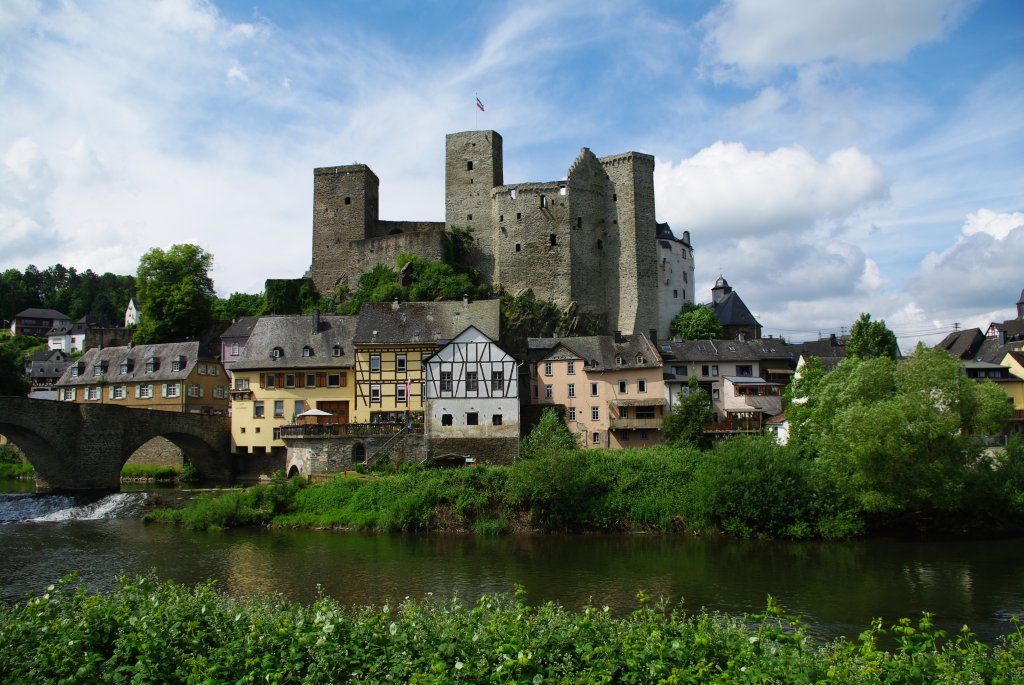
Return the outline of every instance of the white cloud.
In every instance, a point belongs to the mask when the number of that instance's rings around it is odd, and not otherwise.
[[[249,77],[237,61],[233,61],[231,65],[227,71],[226,75],[229,80],[237,80],[243,82],[249,82]]]
[[[968,215],[963,227],[963,234],[969,236],[978,233],[985,233],[999,239],[1003,239],[1007,237],[1011,230],[1024,226],[1024,212],[999,213],[983,208]]]
[[[675,226],[700,232],[703,241],[808,230],[818,226],[835,225],[863,206],[887,197],[888,184],[881,168],[868,156],[853,148],[838,150],[821,163],[802,147],[786,147],[767,152],[748,150],[743,144],[718,141],[682,162],[659,161],[654,175],[659,214]]]
[[[829,0],[730,0],[706,16],[703,22],[708,31],[705,41],[705,60],[723,76],[733,73],[740,76],[763,77],[784,66],[799,67],[823,61],[840,60],[863,64],[903,59],[915,46],[943,39],[975,3],[970,0]]]
[[[203,0],[161,0],[154,8],[154,16],[159,23],[169,29],[193,34],[200,37],[206,37],[212,34],[216,28],[218,20],[218,12],[210,3]]]

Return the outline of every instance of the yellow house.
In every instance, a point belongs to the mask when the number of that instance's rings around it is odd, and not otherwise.
[[[373,423],[388,422],[422,424],[424,409],[425,360],[471,325],[492,339],[499,339],[499,300],[448,302],[428,302],[400,303],[396,300],[392,303],[366,303],[361,309],[355,336],[355,380],[354,421],[358,423]]]
[[[91,348],[75,363],[68,367],[54,386],[59,400],[81,403],[112,404],[126,407],[181,412],[224,414],[228,408],[228,380],[221,363],[201,347],[199,341],[150,345]]]
[[[593,336],[558,339],[529,339],[531,356],[529,399],[534,404],[562,405],[566,408],[565,421],[570,431],[578,435],[585,446],[617,449],[654,445],[663,442],[661,427],[666,402],[661,358],[650,339],[641,334],[622,335],[617,332],[615,336]]]
[[[1008,433],[1020,436],[1024,435],[1024,350],[1007,352],[1002,360],[1001,365],[1008,368],[1013,379],[999,384],[1007,393],[1013,404],[1013,413],[1008,428]]]
[[[298,415],[311,410],[318,410],[327,414],[314,419],[319,423],[351,423],[354,397],[353,354],[352,341],[357,318],[314,314],[309,316],[264,316],[256,323],[241,355],[232,367],[233,385],[231,391],[231,425],[233,450],[243,454],[284,453],[285,445],[281,438],[281,427],[295,422]]]

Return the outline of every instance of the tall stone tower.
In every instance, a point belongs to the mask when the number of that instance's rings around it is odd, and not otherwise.
[[[446,136],[445,201],[445,223],[448,230],[454,226],[473,229],[474,236],[477,248],[474,252],[474,266],[479,269],[484,281],[491,281],[495,270],[494,257],[497,251],[495,231],[491,218],[492,210],[491,190],[503,184],[503,144],[501,135],[493,130],[454,132]]]
[[[349,263],[349,242],[366,238],[378,223],[379,211],[379,178],[365,165],[354,165],[318,168],[314,169],[313,232],[312,274],[316,288],[322,293],[331,293],[339,280],[348,280],[345,265]]]
[[[658,266],[653,175],[655,161],[653,156],[636,152],[626,153],[599,158],[614,187],[614,200],[619,238],[619,286],[616,293],[618,300],[618,328],[625,331],[644,332],[658,326]]]

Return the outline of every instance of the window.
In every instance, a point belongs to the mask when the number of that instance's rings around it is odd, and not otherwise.
[[[540,198],[540,208],[545,209],[548,205],[547,196],[541,193]]]
[[[167,391],[166,392],[166,397],[170,398],[179,397],[180,388],[179,384],[176,383],[166,384]]]
[[[114,386],[113,391],[113,399],[119,400],[125,398],[126,394],[126,390],[125,386]]]
[[[567,362],[567,372],[570,376],[575,374],[575,362],[571,360]]]
[[[139,397],[142,399],[148,399],[152,397],[152,384],[139,385]]]
[[[380,355],[371,355],[370,360],[370,369],[371,373],[379,373],[381,370],[381,359]]]
[[[624,380],[618,380],[618,391],[620,394],[624,394],[628,392],[628,381]]]
[[[496,414],[492,416],[492,425],[497,426],[501,426],[502,424],[503,418],[501,414]]]
[[[676,299],[678,299],[678,291],[679,290],[675,289],[673,291],[673,297]]]
[[[465,381],[467,392],[478,392],[478,371],[467,371]]]
[[[294,400],[294,414],[297,415],[303,413],[305,410],[305,402],[302,400]]]
[[[343,356],[342,355],[342,349],[340,345],[334,345],[332,349],[332,356],[337,357]]]
[[[239,342],[232,342],[230,346],[230,356],[239,356]]]
[[[517,220],[521,220],[522,218],[522,214],[521,212],[517,212],[516,217]]]
[[[304,346],[302,349],[302,356],[307,358],[313,356],[313,352],[312,348],[308,346]]]
[[[598,250],[602,250],[603,248],[603,244],[601,239],[598,239],[597,242],[596,246]]]
[[[272,439],[275,440],[280,440],[281,438],[281,429],[278,427],[274,427],[272,430]]]
[[[63,400],[69,401],[74,400],[74,389],[70,388],[66,388],[62,390],[63,394]]]
[[[402,373],[406,372],[407,368],[407,356],[404,354],[400,354],[396,356],[396,371]]]
[[[267,389],[271,389],[275,388],[276,384],[276,379],[275,374],[266,374],[265,379],[265,386]]]
[[[720,391],[717,387],[712,390],[712,399],[717,401],[720,397]]]
[[[599,396],[599,387],[598,383],[591,383],[590,394],[593,397]]]
[[[753,372],[752,365],[736,365],[736,376],[744,376],[748,377],[753,376]]]
[[[545,390],[545,399],[552,399],[553,397],[553,387],[550,385],[546,385],[544,386]]]
[[[568,384],[567,389],[569,398],[575,398],[576,395],[575,390],[575,384]]]
[[[641,354],[637,354],[635,359],[636,363],[636,364],[641,365],[645,364],[645,357]]]
[[[186,388],[186,392],[189,398],[198,398],[202,397],[202,386],[195,384],[187,384]]]
[[[442,414],[441,421],[441,426],[453,426],[453,415],[449,414]]]
[[[182,371],[182,363],[180,359],[172,360],[171,365],[171,371],[173,372]]]
[[[305,376],[305,387],[310,388],[316,387],[316,373],[307,373]]]
[[[453,387],[452,372],[450,371],[441,371],[441,392],[452,392]]]
[[[600,433],[596,432],[592,432],[592,444],[597,445],[601,444],[600,443]]]
[[[370,402],[376,404],[381,404],[381,385],[371,385],[370,390]]]
[[[553,234],[549,234],[549,246],[556,246],[557,244],[557,239],[556,234],[551,233]]]
[[[120,373],[125,374],[129,373],[131,369],[131,366],[128,361],[123,361],[120,366]]]
[[[635,419],[655,419],[655,408],[652,406],[639,406],[635,408]]]
[[[341,383],[341,374],[327,374],[327,383],[328,387],[340,387]]]
[[[80,368],[77,365],[72,367],[72,374],[71,372],[72,377],[78,377],[79,375]]]
[[[159,369],[159,363],[156,359],[152,359],[147,361],[145,365],[145,373],[152,373]]]
[[[520,252],[521,250],[521,245],[520,243],[516,243],[515,246],[515,250],[516,252]]]
[[[504,379],[502,370],[492,370],[491,375],[491,388],[492,392],[502,392],[504,388]]]
[[[637,388],[639,393],[647,393],[647,381],[644,379],[639,379],[637,382]]]
[[[470,213],[468,214],[467,215],[467,220],[472,220],[472,214]]]
[[[295,374],[285,374],[285,388],[293,388],[295,385]]]
[[[600,408],[595,406],[596,407],[591,407],[591,419],[595,421],[600,420]]]
[[[719,369],[718,365],[712,365],[711,368],[711,375],[714,376],[718,376],[719,374]]]
[[[249,381],[247,378],[235,377],[235,390],[249,390]]]
[[[474,161],[471,160],[467,161],[467,165],[466,167],[469,171],[473,170],[473,162]]]
[[[582,217],[577,217],[577,228],[582,228]]]
[[[406,385],[399,383],[396,387],[396,402],[401,403],[407,402]]]
[[[214,398],[219,399],[225,399],[227,396],[227,389],[223,386],[213,386],[212,394]]]
[[[639,438],[644,441],[648,440],[648,432],[645,430],[639,432]]]
[[[466,426],[475,426],[479,424],[478,416],[478,412],[466,412]]]
[[[553,375],[552,374],[552,362],[548,361],[546,361],[544,365],[544,375],[549,376]]]
[[[615,364],[619,366],[621,366],[622,365],[624,361],[622,356],[618,354],[615,358]]]
[[[677,366],[673,368],[674,373],[679,376],[684,376],[684,377],[688,375],[688,366]]]
[[[344,204],[346,205],[350,205],[351,203],[351,197],[345,197]]]
[[[103,365],[99,364],[98,364],[94,366],[93,373],[94,376],[98,376],[102,375],[103,371]]]
[[[575,407],[570,407],[568,411],[568,421],[574,422],[577,420],[576,415],[577,411]]]
[[[86,390],[86,396],[87,400],[95,400],[99,399],[99,391],[98,387],[92,386]]]
[[[274,400],[274,417],[279,418],[284,416],[284,400]]]

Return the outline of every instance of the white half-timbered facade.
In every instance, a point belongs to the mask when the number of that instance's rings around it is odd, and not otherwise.
[[[425,362],[426,368],[425,397],[425,427],[428,438],[438,439],[455,438],[481,439],[486,438],[519,439],[519,409],[517,364],[513,357],[474,326],[469,326]]]

